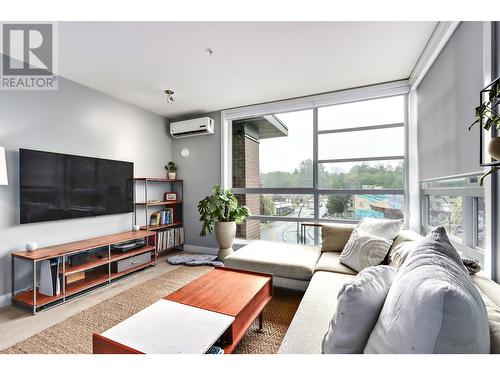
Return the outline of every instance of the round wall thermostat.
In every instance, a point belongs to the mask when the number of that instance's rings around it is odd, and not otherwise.
[[[184,148],[182,149],[181,150],[181,156],[187,158],[189,155],[189,150],[188,148]]]

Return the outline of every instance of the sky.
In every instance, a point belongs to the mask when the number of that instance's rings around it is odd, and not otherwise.
[[[298,167],[301,161],[313,158],[313,110],[306,110],[279,114],[275,115],[290,129],[287,137],[260,140],[260,163],[261,173],[267,173],[273,171],[282,171],[291,172]],[[368,131],[362,131],[350,133],[338,133],[319,135],[319,159],[325,159],[404,155],[404,127]],[[319,108],[318,113],[318,130],[325,130],[404,122],[404,96],[379,99]],[[351,163],[337,163],[326,165],[329,170],[334,168],[347,171],[352,167]]]

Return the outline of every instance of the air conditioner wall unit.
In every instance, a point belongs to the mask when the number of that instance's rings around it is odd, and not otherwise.
[[[170,133],[173,138],[181,138],[194,136],[201,135],[209,135],[214,134],[214,120],[208,117],[200,118],[182,121],[170,123]]]

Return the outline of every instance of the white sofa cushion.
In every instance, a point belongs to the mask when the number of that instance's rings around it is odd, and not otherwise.
[[[398,235],[403,225],[403,220],[378,219],[372,218],[364,218],[359,224],[357,228],[359,230],[366,233],[393,241]]]
[[[401,267],[388,294],[377,323],[370,337],[364,353],[488,353],[490,349],[489,330],[486,309],[477,289],[462,263],[460,256],[449,241],[444,228],[440,227],[433,231],[410,253]]]
[[[379,265],[382,263],[393,241],[367,233],[357,228],[352,233],[350,238],[340,256],[340,262],[345,265],[357,271],[360,271],[367,267]]]
[[[377,321],[388,292],[395,276],[396,272],[393,267],[384,265],[365,268],[352,280],[347,282],[340,291],[338,295],[337,307],[324,338],[322,347],[325,354],[361,354]]]
[[[488,320],[490,328],[491,353],[500,354],[500,285],[482,275],[476,274],[471,276],[477,287],[485,304],[488,316]]]
[[[314,272],[316,264],[321,254],[320,246],[313,246],[290,244],[266,241],[254,241],[250,244],[245,246],[228,256],[224,260],[224,266],[229,267],[252,271],[267,273],[280,277],[301,280],[310,280]]]
[[[496,354],[500,354],[500,308],[479,289],[479,292],[485,304],[486,309],[488,317],[488,321],[490,333],[490,353]]]
[[[352,280],[355,276],[351,275],[319,271],[314,274],[288,329],[278,352],[280,354],[321,354],[322,350],[322,340],[324,335],[328,328],[332,315],[335,310],[337,303],[337,294],[346,282]]]
[[[340,262],[340,253],[336,252],[323,252],[321,255],[319,260],[315,267],[315,271],[326,271],[339,273],[346,274],[356,275],[357,271],[353,270],[352,268],[348,267]]]
[[[414,250],[419,243],[416,241],[405,241],[400,243],[396,246],[392,248],[389,252],[388,260],[389,264],[397,268],[398,268],[403,264],[410,252]]]

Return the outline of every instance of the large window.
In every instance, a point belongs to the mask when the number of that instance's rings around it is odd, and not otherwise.
[[[232,187],[240,202],[250,208],[251,216],[238,230],[239,238],[289,242],[316,243],[320,241],[318,227],[301,228],[301,223],[322,222],[356,222],[365,217],[386,218],[405,218],[405,95],[394,96],[327,106],[318,107],[297,111],[233,120],[231,125]]]
[[[422,192],[423,232],[426,233],[438,226],[443,226],[455,246],[462,256],[475,259],[484,267],[485,227],[485,214],[484,189],[479,185],[478,178],[482,173],[478,172],[463,175],[431,179],[422,182]]]

